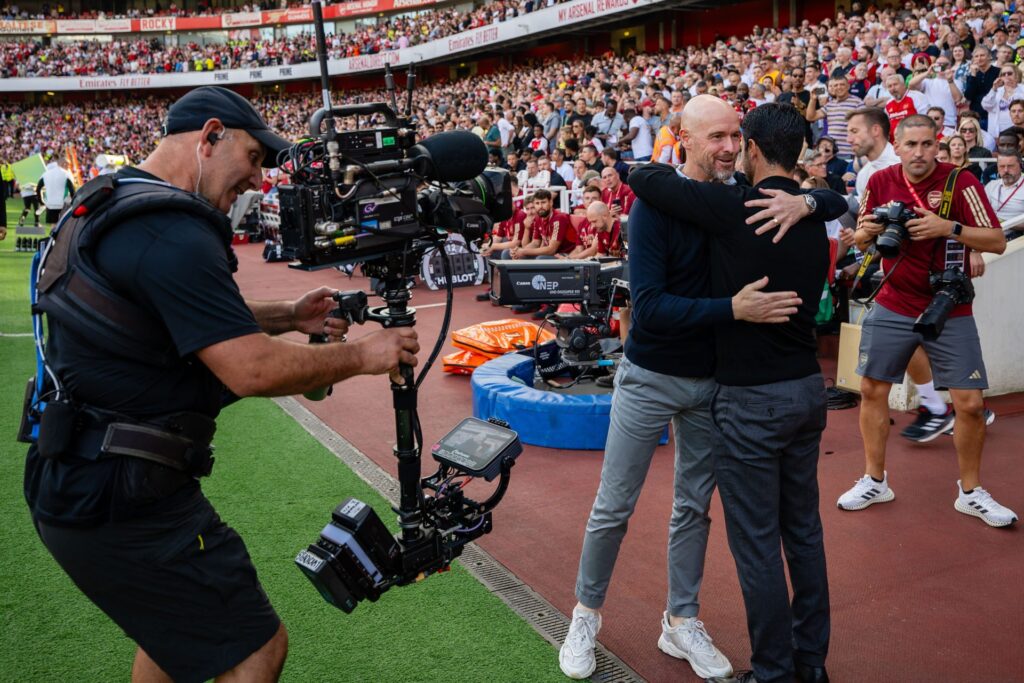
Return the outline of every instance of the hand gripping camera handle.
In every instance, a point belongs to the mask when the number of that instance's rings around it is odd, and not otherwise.
[[[333,385],[322,387],[305,392],[303,396],[309,400],[314,401],[320,401],[332,394],[333,389]],[[328,343],[330,339],[329,335],[325,334],[309,334],[309,344],[319,344]],[[340,309],[334,309],[328,315],[328,317],[339,318],[344,316]]]

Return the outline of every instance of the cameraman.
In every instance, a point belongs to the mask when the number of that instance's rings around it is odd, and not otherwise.
[[[1002,254],[1006,240],[981,185],[970,173],[958,173],[951,188],[948,180],[956,170],[952,165],[937,163],[937,126],[928,116],[916,115],[905,118],[896,129],[896,147],[902,163],[876,172],[868,182],[855,235],[858,248],[867,250],[885,229],[871,211],[890,202],[903,202],[921,217],[908,221],[898,259],[883,259],[883,270],[888,274],[873,308],[864,320],[857,373],[862,376],[860,426],[865,446],[866,474],[837,501],[839,509],[860,510],[872,504],[891,501],[895,496],[888,484],[885,468],[885,450],[889,429],[888,400],[891,384],[900,381],[916,346],[922,345],[930,359],[936,384],[949,389],[956,415],[954,435],[961,475],[955,507],[959,512],[979,517],[992,526],[1008,526],[1017,520],[1016,514],[998,503],[980,485],[980,462],[986,429],[981,390],[988,387],[979,339],[969,302],[954,307],[938,339],[928,340],[914,330],[914,323],[934,298],[929,275],[955,268],[966,278],[970,277],[969,257],[971,250]]]
[[[198,484],[212,465],[209,443],[225,396],[283,396],[312,390],[360,374],[384,374],[403,363],[414,365],[418,344],[412,328],[382,330],[347,344],[300,344],[272,336],[294,330],[342,339],[348,325],[327,315],[334,305],[326,286],[291,302],[245,302],[232,277],[234,262],[226,213],[239,194],[259,186],[262,168],[271,166],[289,143],[272,133],[255,109],[242,96],[219,87],[193,89],[169,108],[158,148],[139,166],[98,178],[81,190],[74,213],[63,222],[39,278],[39,307],[46,312],[49,334],[45,361],[62,395],[47,386],[38,442],[28,448],[24,492],[40,539],[78,588],[138,644],[131,677],[137,681],[202,681],[221,676],[264,681],[278,678],[288,649],[286,632],[263,590],[240,536],[220,519]],[[81,291],[105,292],[77,314],[57,306],[65,285],[76,287]],[[110,315],[126,331],[142,330],[141,336],[104,334],[98,313]],[[120,183],[97,208],[85,203],[111,177]],[[91,274],[83,275],[75,264],[87,263]]]

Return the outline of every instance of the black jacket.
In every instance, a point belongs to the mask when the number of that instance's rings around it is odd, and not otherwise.
[[[715,329],[716,379],[725,385],[758,385],[801,378],[819,372],[814,335],[814,319],[827,275],[829,251],[823,219],[837,217],[847,211],[846,201],[840,195],[824,191],[814,193],[819,205],[814,214],[794,226],[778,244],[772,243],[773,233],[757,236],[745,220],[758,210],[745,208],[744,201],[763,197],[760,188],[780,189],[795,194],[800,193],[798,185],[788,177],[770,177],[753,186],[695,182],[680,177],[670,166],[652,164],[635,170],[630,176],[630,186],[640,199],[672,217],[696,227],[711,237],[711,296],[720,298],[731,297],[747,284],[767,275],[770,279],[765,291],[796,291],[802,300],[798,313],[784,324],[756,324],[738,321],[718,325]],[[638,272],[638,264],[631,264],[631,273]]]

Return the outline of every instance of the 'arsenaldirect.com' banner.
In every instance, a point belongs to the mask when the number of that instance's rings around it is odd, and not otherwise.
[[[573,0],[568,2],[539,10],[508,21],[481,27],[404,49],[328,61],[328,72],[333,76],[380,70],[388,63],[394,67],[449,58],[457,54],[494,46],[512,40],[616,15],[643,6],[658,4],[665,0]],[[319,64],[314,61],[301,64],[217,71],[116,76],[32,78],[18,78],[0,79],[0,91],[118,90],[179,87],[196,87],[204,85],[236,85],[247,83],[316,78],[319,74]],[[403,0],[387,0],[396,3]]]

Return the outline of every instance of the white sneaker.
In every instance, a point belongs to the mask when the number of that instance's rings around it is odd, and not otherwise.
[[[989,492],[979,486],[974,488],[970,494],[964,492],[958,479],[957,485],[958,489],[958,497],[954,505],[956,510],[962,513],[978,517],[994,528],[1008,526],[1016,522],[1018,518],[1014,512],[995,501]]]
[[[887,472],[881,483],[875,481],[866,473],[861,479],[857,480],[851,489],[838,498],[837,504],[840,509],[851,511],[865,508],[872,504],[892,501],[895,497],[893,490],[887,485]]]
[[[599,613],[583,610],[577,606],[573,611],[572,619],[568,633],[559,653],[559,664],[563,673],[571,679],[586,679],[596,670],[596,658],[595,654],[596,636],[601,626],[601,617]]]
[[[665,611],[662,622],[662,633],[658,642],[659,649],[671,656],[688,661],[696,674],[703,679],[732,676],[733,669],[729,661],[714,645],[702,622],[694,617],[686,618],[679,626],[670,627],[669,616]]]

